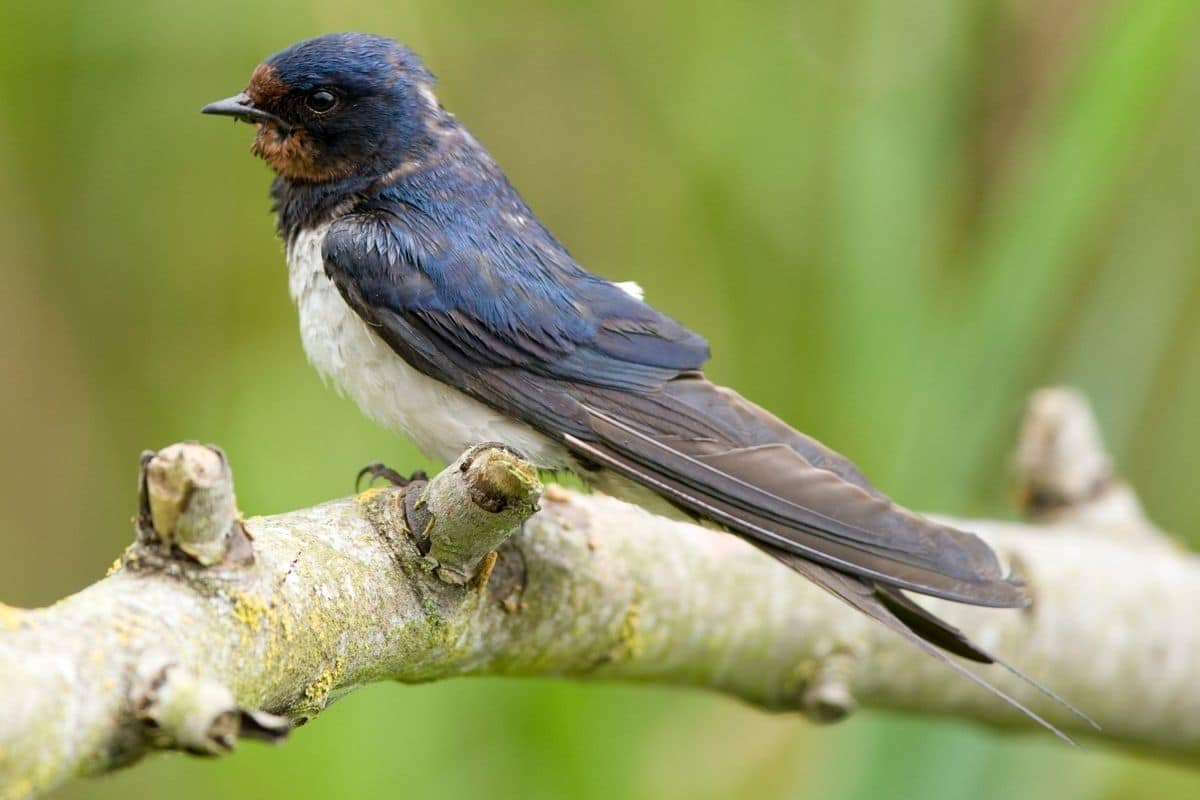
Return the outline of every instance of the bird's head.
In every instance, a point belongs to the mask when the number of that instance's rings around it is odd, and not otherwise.
[[[415,54],[392,39],[361,33],[340,33],[304,40],[266,59],[255,70],[243,93],[205,106],[201,113],[230,116],[255,124],[257,133],[252,149],[281,176],[292,181],[316,183],[334,181],[353,175],[378,176],[417,156],[429,138],[429,120],[439,107],[431,89],[435,79]]]

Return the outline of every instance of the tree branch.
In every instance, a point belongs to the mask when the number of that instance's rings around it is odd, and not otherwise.
[[[819,720],[840,719],[859,706],[953,715],[999,726],[1029,728],[1023,717],[732,536],[664,519],[612,499],[548,487],[535,516],[541,488],[531,467],[503,448],[474,448],[430,482],[368,492],[317,507],[242,521],[236,516],[229,466],[218,449],[176,444],[144,460],[138,536],[106,578],[45,610],[0,609],[0,797],[25,797],[73,776],[99,773],[130,763],[155,747],[224,754],[240,735],[276,739],[358,685],[381,679],[417,682],[468,674],[551,676],[709,687],[771,709],[798,709]],[[1028,611],[987,610],[931,601],[930,606],[1098,719],[1106,741],[1191,759],[1200,753],[1200,638],[1191,611],[1200,607],[1200,559],[1180,551],[1145,520],[1130,490],[1114,479],[1099,444],[1085,404],[1069,392],[1035,394],[1022,438],[1018,484],[1034,525],[975,520],[956,523],[987,538],[1031,587],[1036,604]],[[1087,735],[1076,719],[998,669],[987,677],[1062,727]]]

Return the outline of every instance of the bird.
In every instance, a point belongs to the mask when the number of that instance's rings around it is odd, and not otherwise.
[[[305,352],[313,366],[380,425],[407,435],[425,454],[447,461],[480,442],[500,442],[546,470],[573,472],[597,489],[658,509],[667,509],[730,531],[983,687],[1065,740],[1074,740],[1033,710],[956,660],[1001,665],[1086,720],[1080,711],[907,596],[909,592],[985,607],[1024,608],[1030,595],[982,538],[904,509],[876,488],[850,460],[703,374],[710,350],[704,337],[646,303],[635,285],[614,283],[584,269],[533,212],[483,145],[437,100],[434,76],[415,53],[392,38],[363,33],[334,33],[298,42],[259,63],[242,92],[204,107],[201,113],[232,117],[256,126],[251,150],[275,171],[271,194]]]

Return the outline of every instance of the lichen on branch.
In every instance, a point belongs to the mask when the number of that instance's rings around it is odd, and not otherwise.
[[[595,678],[707,687],[767,708],[794,709],[828,722],[869,707],[954,715],[1004,727],[1029,729],[1025,718],[734,537],[668,520],[612,499],[541,486],[532,467],[502,447],[474,448],[430,481],[380,489],[306,509],[243,520],[235,507],[231,472],[221,451],[192,443],[174,446],[144,459],[136,539],[106,578],[46,609],[0,609],[0,798],[19,798],[44,791],[75,775],[101,774],[163,747],[220,756],[245,737],[275,740],[357,686],[376,680],[424,681],[466,674]],[[1200,606],[1200,559],[1179,550],[1147,521],[1129,488],[1110,473],[1097,435],[1060,435],[1062,427],[1088,432],[1087,404],[1053,393],[1031,403],[1029,429],[1019,480],[1031,502],[1036,524],[955,521],[985,537],[1026,580],[1036,601],[1031,611],[992,610],[929,601],[932,609],[1099,720],[1104,740],[1182,759],[1200,755],[1200,635],[1191,611]],[[987,678],[1063,728],[1088,734],[1068,712],[994,669]],[[1071,474],[1072,463],[1106,476],[1099,484]],[[1085,449],[1065,460],[1058,442]]]

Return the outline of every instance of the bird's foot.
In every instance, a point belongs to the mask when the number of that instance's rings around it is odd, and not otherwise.
[[[428,481],[428,476],[424,470],[416,470],[410,475],[406,477],[381,462],[372,462],[358,472],[355,483],[356,491],[359,491],[364,477],[368,477],[368,486],[377,479],[381,479],[396,487],[405,487],[416,481]]]

